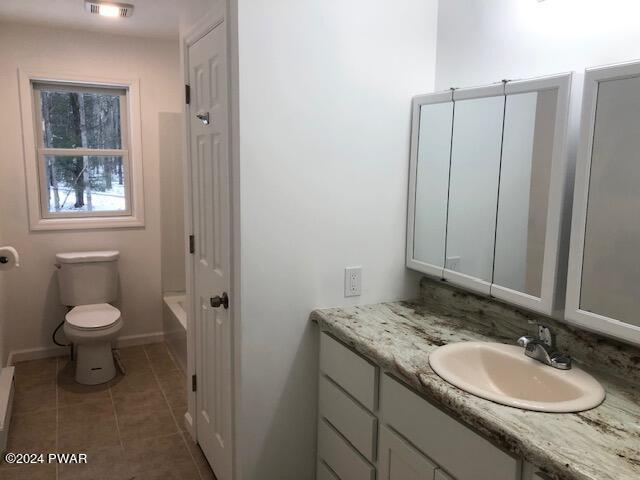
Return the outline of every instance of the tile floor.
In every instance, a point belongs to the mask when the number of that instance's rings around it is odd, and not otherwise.
[[[74,365],[64,357],[17,363],[15,376],[16,388],[7,452],[38,452],[87,453],[89,463],[77,465],[50,464],[16,466],[7,464],[3,461],[0,465],[0,480],[50,480],[202,480],[215,478],[201,451],[184,430],[183,416],[186,411],[186,379],[176,366],[164,343],[119,349],[128,374],[118,376],[107,385],[85,386],[73,382]]]

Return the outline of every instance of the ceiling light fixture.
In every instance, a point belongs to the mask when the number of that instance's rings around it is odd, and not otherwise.
[[[90,13],[110,17],[131,17],[133,13],[134,7],[133,5],[129,4],[106,2],[91,0],[85,0],[85,10]]]

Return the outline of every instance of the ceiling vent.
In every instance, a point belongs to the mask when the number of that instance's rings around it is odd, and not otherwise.
[[[131,17],[133,14],[134,6],[130,4],[116,3],[86,0],[85,1],[85,10],[90,13],[110,17]]]

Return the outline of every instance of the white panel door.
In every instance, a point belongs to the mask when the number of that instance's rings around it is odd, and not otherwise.
[[[190,118],[190,147],[192,170],[191,186],[193,198],[193,233],[195,238],[193,299],[195,308],[196,368],[197,382],[196,407],[197,440],[219,480],[232,479],[231,400],[232,377],[231,352],[232,331],[228,302],[223,301],[230,289],[230,189],[228,147],[228,115],[226,59],[226,26],[223,22],[189,48],[189,80],[191,89]]]
[[[420,452],[386,426],[382,426],[380,430],[379,441],[379,470],[378,480],[433,480],[436,466],[431,462]]]

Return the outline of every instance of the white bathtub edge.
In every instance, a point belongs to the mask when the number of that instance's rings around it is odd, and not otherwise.
[[[163,300],[178,321],[186,331],[187,327],[187,316],[186,312],[182,306],[186,300],[186,294],[166,294],[163,296]]]

